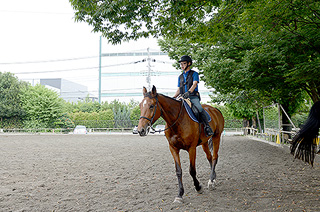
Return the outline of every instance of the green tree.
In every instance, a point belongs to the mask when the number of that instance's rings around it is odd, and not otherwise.
[[[74,128],[75,126],[75,125],[70,116],[66,113],[65,113],[60,117],[59,117],[55,123],[55,127],[60,128]]]
[[[101,109],[101,105],[97,102],[92,102],[92,101],[88,96],[82,100],[75,103],[73,102],[66,102],[64,108],[65,112],[71,113],[76,112],[99,112]]]
[[[108,110],[101,111],[97,113],[95,112],[90,113],[86,112],[79,112],[71,113],[70,116],[73,121],[74,121],[75,125],[85,125],[86,127],[93,128],[114,128],[114,115],[112,110],[110,109],[106,109]]]
[[[29,86],[23,89],[20,94],[20,98],[22,103],[22,108],[26,111],[26,115],[24,118],[25,128],[42,128],[55,127],[55,124],[62,115],[63,101],[56,92],[49,89],[42,85],[38,85],[34,86]]]
[[[189,24],[205,33],[204,25],[215,10],[214,6],[218,6],[218,0],[214,1],[200,1],[196,0],[178,1],[171,0],[153,1],[129,0],[105,1],[69,0],[75,11],[75,20],[86,22],[93,27],[93,32],[101,32],[103,36],[107,38],[114,44],[120,43],[124,40],[128,40],[137,39],[142,37],[155,36],[169,36],[174,37],[178,35],[183,36],[181,35],[187,36],[188,34]]]
[[[108,110],[100,111],[99,113],[100,127],[105,128],[113,128],[114,126],[114,114],[112,110],[110,109],[106,109]]]
[[[252,4],[244,2],[228,3],[228,1],[221,5],[217,14],[223,20],[207,28],[213,28],[215,33],[219,33],[219,38],[205,41],[195,33],[187,39],[182,40],[167,38],[159,44],[168,52],[171,58],[176,59],[182,54],[191,54],[195,60],[198,68],[203,72],[203,80],[216,90],[217,94],[226,99],[230,96],[237,100],[242,99],[241,94],[246,93],[246,98],[252,101],[251,108],[256,100],[260,102],[261,97],[268,97],[265,105],[274,102],[280,103],[290,115],[294,114],[302,101],[302,92],[307,92],[314,102],[319,98],[319,52],[319,20],[316,16],[320,4],[309,1],[263,1],[256,1]],[[238,101],[235,108],[245,117],[248,104],[238,104],[243,101]],[[292,29],[290,23],[290,17],[297,21]],[[287,117],[283,115],[283,123],[288,123]],[[275,27],[273,17],[279,21]],[[289,13],[288,8],[293,9],[294,13]],[[317,41],[310,44],[309,39]],[[228,17],[223,15],[229,13]],[[303,68],[298,71],[298,67]],[[284,8],[279,10],[277,7]]]
[[[130,119],[132,123],[134,126],[137,125],[138,125],[139,120],[141,113],[140,108],[141,107],[138,106],[134,107],[131,111],[130,115]]]
[[[119,107],[117,111],[114,107],[113,113],[114,111],[114,115],[115,127],[117,128],[128,127],[132,127],[132,125],[130,117],[130,109],[126,107],[124,107],[122,111]]]
[[[79,101],[77,102],[79,110],[79,111],[86,112],[96,112],[100,111],[101,104],[100,106],[99,102],[92,102],[92,100],[88,97],[86,97],[83,101]]]
[[[257,105],[265,105],[275,102],[280,103],[291,116],[303,100],[302,93],[307,93],[314,102],[320,100],[320,58],[319,54],[320,48],[320,1],[306,0],[254,0],[200,1],[196,0],[176,1],[168,0],[152,2],[124,0],[116,1],[96,1],[70,0],[76,12],[75,17],[76,21],[84,21],[93,26],[93,31],[100,32],[111,42],[116,44],[124,40],[137,39],[141,37],[156,36],[163,36],[164,42],[160,43],[164,51],[168,52],[170,57],[176,60],[183,54],[191,54],[207,85],[213,87],[221,98],[232,100],[228,97],[239,100],[235,109],[241,108],[243,118],[247,115],[248,103],[252,103],[252,112],[256,110]],[[283,119],[284,124],[288,121]],[[261,101],[261,97],[266,98]]]
[[[305,90],[311,97],[315,101],[319,100],[319,61],[320,38],[319,31],[320,23],[319,2],[311,0],[274,0],[204,1],[193,0],[181,1],[175,1],[169,0],[148,2],[135,0],[101,1],[70,0],[75,11],[75,21],[84,21],[93,26],[93,31],[100,32],[113,43],[119,43],[124,40],[137,39],[141,37],[156,36],[161,36],[167,39],[172,39],[189,44],[186,52],[197,54],[195,49],[202,45],[199,51],[214,52],[216,47],[220,53],[228,52],[225,58],[230,61],[222,60],[222,64],[231,69],[235,66],[235,72],[240,72],[238,77],[249,74],[254,77],[264,78],[270,70],[274,73],[273,79],[279,79],[277,72],[284,72],[280,79],[289,84],[291,89],[293,83]],[[270,76],[264,83],[270,83]],[[205,76],[210,76],[203,68]],[[244,67],[247,73],[241,72]]]
[[[21,90],[27,87],[27,83],[21,82],[11,73],[7,72],[5,73],[0,73],[0,118],[2,123],[4,117],[7,120],[13,118],[22,118],[25,114],[25,112],[23,108],[22,109],[22,104],[20,96]]]

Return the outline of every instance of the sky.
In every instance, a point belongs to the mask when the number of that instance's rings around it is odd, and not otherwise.
[[[99,74],[99,47],[100,33],[92,33],[92,27],[83,22],[79,23],[74,21],[74,12],[68,0],[0,0],[0,72],[9,72],[13,73],[21,80],[29,81],[33,85],[39,82],[40,78],[62,78],[87,86],[88,90],[92,96],[98,96]],[[122,102],[127,102],[131,99],[138,101],[142,100],[142,96],[126,97],[116,96],[120,93],[135,93],[142,92],[142,86],[148,87],[145,74],[148,69],[146,62],[132,63],[145,59],[146,56],[134,57],[101,57],[102,73],[105,73],[102,78],[102,92],[106,93],[106,97],[102,97],[102,101],[111,101],[116,98]],[[151,76],[151,85],[156,85],[158,92],[171,94],[177,90],[177,80],[179,73],[172,65],[173,62],[166,56],[152,56],[157,62],[151,63],[151,68],[155,76]],[[102,53],[137,52],[146,52],[149,47],[149,51],[160,51],[160,47],[157,44],[157,40],[153,38],[143,39],[136,41],[125,42],[120,45],[110,45],[105,38],[102,38]],[[113,75],[120,72],[135,72],[140,73],[139,76],[133,75],[117,76]],[[158,74],[161,72],[176,72],[176,75],[166,75]],[[204,84],[199,83],[200,92],[205,89]],[[127,63],[127,65],[116,65]]]

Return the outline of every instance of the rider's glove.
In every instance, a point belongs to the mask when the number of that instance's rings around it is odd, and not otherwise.
[[[190,91],[186,91],[188,92],[186,92],[181,96],[185,99],[187,99],[190,95]]]

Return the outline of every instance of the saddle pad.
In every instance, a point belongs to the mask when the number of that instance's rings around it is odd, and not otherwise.
[[[199,122],[195,116],[190,106],[184,101],[183,100],[184,106],[185,107],[188,114],[191,119],[196,122],[199,123]],[[207,117],[209,123],[211,120],[211,118],[208,112],[205,110]]]

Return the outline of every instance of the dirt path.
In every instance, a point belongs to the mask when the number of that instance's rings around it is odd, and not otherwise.
[[[320,211],[320,160],[317,156],[314,169],[298,160],[294,161],[287,148],[280,148],[240,136],[230,137],[224,137],[220,151],[220,156],[217,168],[217,189],[213,191],[205,190],[204,194],[196,194],[192,180],[188,172],[188,156],[186,152],[181,152],[183,179],[185,190],[184,203],[180,205],[172,203],[177,193],[177,182],[173,160],[164,136],[154,135],[142,138],[132,135],[8,135],[0,135],[0,211],[131,211],[210,211]],[[197,165],[197,174],[200,181],[205,187],[209,177],[209,165],[201,148],[198,148]]]

